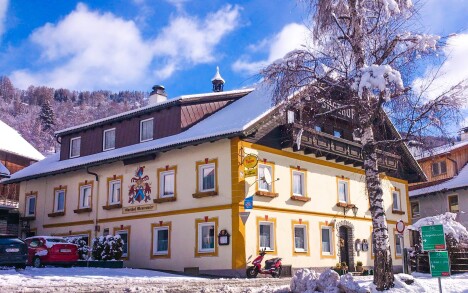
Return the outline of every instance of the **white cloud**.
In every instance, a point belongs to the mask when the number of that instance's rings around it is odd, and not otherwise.
[[[120,18],[110,13],[102,13],[91,11],[83,4],[78,4],[76,9],[56,24],[47,24],[33,32],[29,40],[41,50],[41,57],[38,61],[44,70],[36,71],[26,69],[14,71],[10,76],[16,87],[25,88],[32,84],[75,89],[121,89],[140,85],[155,78],[168,78],[178,70],[202,63],[214,62],[214,51],[221,38],[237,27],[240,8],[236,6],[226,6],[217,12],[210,14],[204,19],[186,16],[175,17],[158,35],[144,40],[135,22]],[[153,61],[164,65],[162,69],[152,70]]]
[[[451,37],[447,40],[447,44],[443,51],[446,57],[446,61],[440,69],[439,77],[430,85],[428,93],[428,98],[434,98],[443,92],[464,79],[468,79],[468,33],[463,33]],[[415,80],[413,84],[417,90],[422,86],[426,85],[430,80],[429,72],[424,76]]]
[[[251,61],[250,56],[245,55],[240,58],[232,65],[232,69],[237,72],[242,72],[248,74],[256,74],[263,68],[278,59],[284,57],[285,54],[295,49],[301,48],[303,46],[308,44],[308,38],[310,33],[307,27],[303,25],[295,23],[291,23],[283,27],[283,28],[280,32],[270,39],[260,41],[258,44],[250,45],[249,49],[254,52],[261,51],[267,49],[268,51],[268,58],[264,60]]]
[[[185,2],[186,3],[190,1],[191,0],[165,0],[169,3],[174,6],[175,6],[178,11],[183,11],[184,9]]]
[[[215,13],[210,14],[203,20],[194,17],[184,16],[179,16],[171,19],[169,25],[163,29],[161,33],[153,42],[153,48],[156,56],[165,58],[165,63],[164,67],[156,72],[159,77],[164,78],[173,71],[188,64],[194,65],[202,63],[209,63],[214,61],[214,51],[215,47],[221,40],[226,35],[237,27],[240,14],[240,7],[236,6],[227,5]]]
[[[0,0],[0,37],[2,36],[5,31],[5,22],[7,14],[8,4],[9,4],[9,0]]]

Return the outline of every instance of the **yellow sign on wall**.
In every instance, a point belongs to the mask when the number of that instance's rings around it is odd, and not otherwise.
[[[245,156],[243,160],[243,164],[246,169],[251,169],[256,167],[258,162],[258,158],[257,156],[252,154],[249,154]]]
[[[256,168],[252,169],[247,169],[247,167],[244,171],[244,177],[256,177],[257,175],[257,170]]]

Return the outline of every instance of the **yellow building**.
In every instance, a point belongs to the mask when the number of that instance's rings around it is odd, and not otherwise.
[[[120,234],[125,240],[125,266],[180,271],[196,269],[203,273],[244,275],[247,261],[256,257],[260,248],[268,249],[268,255],[283,257],[283,265],[291,265],[293,269],[304,267],[326,268],[344,260],[352,269],[358,260],[366,266],[373,266],[371,217],[365,187],[359,145],[353,142],[346,117],[334,117],[332,128],[326,125],[313,129],[302,127],[301,135],[296,139],[300,121],[293,112],[271,106],[269,89],[259,88],[187,96],[166,100],[162,87],[155,87],[148,106],[86,124],[56,132],[62,151],[13,175],[9,183],[20,182],[20,208],[31,229],[24,233],[42,235],[71,235],[84,237],[90,242],[92,237],[108,234]],[[409,225],[408,179],[417,180],[422,173],[404,145],[393,153],[381,152],[382,183],[395,267],[402,265],[401,255],[404,246],[409,246],[408,233],[400,238],[394,228],[399,219]],[[253,199],[253,209],[244,209],[244,198]]]

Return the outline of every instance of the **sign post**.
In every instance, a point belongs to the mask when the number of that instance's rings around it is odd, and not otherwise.
[[[429,251],[429,262],[431,274],[432,277],[437,277],[439,286],[439,292],[442,293],[441,276],[450,276],[450,266],[448,252],[445,250],[446,246],[444,230],[443,225],[432,225],[428,226],[421,226],[422,248],[423,251]]]
[[[441,250],[446,249],[446,245],[444,232],[443,225],[433,225],[431,226],[422,226],[421,228],[422,246],[422,250],[424,251]]]

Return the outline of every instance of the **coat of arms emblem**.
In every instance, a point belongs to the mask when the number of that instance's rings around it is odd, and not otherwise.
[[[149,181],[149,176],[144,174],[144,170],[145,166],[140,166],[135,173],[135,177],[132,178],[131,181],[134,185],[130,185],[129,192],[129,201],[127,202],[134,204],[136,200],[139,204],[142,201],[147,202],[152,199],[150,198],[151,192],[151,183],[145,181]]]

